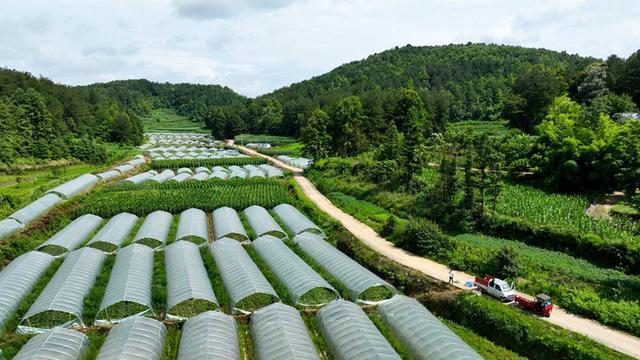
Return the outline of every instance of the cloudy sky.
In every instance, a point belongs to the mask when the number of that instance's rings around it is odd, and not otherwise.
[[[128,78],[145,78],[156,81],[210,83],[226,85],[245,95],[254,96],[325,72],[339,65],[395,46],[487,42],[547,48],[603,58],[611,54],[627,57],[640,47],[640,2],[636,0],[540,0],[536,1],[494,0],[137,0],[39,0],[3,0],[0,15],[0,65],[48,77],[57,82],[74,85]]]

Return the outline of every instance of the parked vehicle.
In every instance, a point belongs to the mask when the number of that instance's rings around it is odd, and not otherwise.
[[[520,295],[515,295],[514,300],[520,307],[541,316],[549,317],[553,308],[553,304],[551,299],[549,295],[543,294],[538,294],[535,299],[532,300]]]
[[[490,295],[499,299],[504,302],[510,302],[514,300],[515,294],[515,290],[503,280],[494,277],[489,275],[485,275],[483,279],[476,276],[474,284],[482,293],[486,293]]]

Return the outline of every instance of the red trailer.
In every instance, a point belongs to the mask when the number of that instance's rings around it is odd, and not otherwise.
[[[538,294],[534,300],[529,299],[520,295],[515,295],[514,301],[521,307],[532,312],[541,316],[549,317],[553,308],[553,305],[551,299],[548,295],[544,294]]]

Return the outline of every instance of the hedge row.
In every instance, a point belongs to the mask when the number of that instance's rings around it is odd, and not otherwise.
[[[640,244],[633,244],[625,242],[615,242],[603,239],[594,234],[575,233],[568,230],[563,230],[530,223],[524,220],[498,214],[491,214],[483,218],[480,230],[485,234],[503,238],[518,240],[530,245],[552,250],[560,251],[592,262],[600,266],[621,269],[632,274],[640,274]]]
[[[478,296],[468,292],[460,292],[456,294],[431,294],[420,300],[434,313],[471,329],[476,333],[490,339],[496,344],[531,358],[552,360],[561,359],[570,359],[574,360],[583,359],[631,359],[625,355],[593,341],[586,337],[569,331],[531,316],[531,315],[505,305],[494,300]]]

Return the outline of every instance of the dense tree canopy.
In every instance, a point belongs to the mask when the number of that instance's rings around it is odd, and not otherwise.
[[[104,160],[105,151],[99,143],[105,141],[132,144],[139,144],[142,139],[142,125],[136,114],[127,110],[120,105],[103,90],[95,88],[69,87],[55,84],[49,80],[35,77],[30,74],[6,69],[0,69],[0,144],[1,149],[0,162],[9,163],[18,158],[55,159],[74,157],[83,160],[97,162]]]

